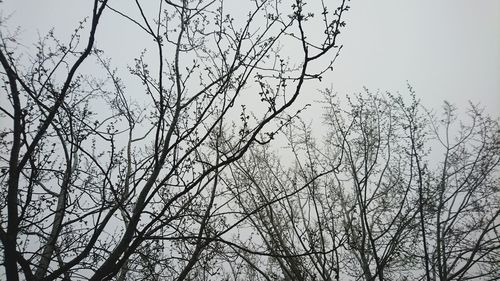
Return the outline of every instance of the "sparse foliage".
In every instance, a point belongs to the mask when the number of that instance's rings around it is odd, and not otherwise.
[[[219,0],[134,1],[135,14],[122,7],[122,2],[95,0],[87,18],[78,23],[69,39],[61,39],[53,29],[32,45],[21,41],[6,18],[0,21],[1,104],[0,109],[0,206],[1,276],[9,280],[323,280],[495,280],[500,278],[500,191],[500,124],[472,103],[465,119],[450,102],[438,113],[424,109],[410,86],[408,97],[365,93],[341,99],[327,89],[325,93],[324,140],[319,143],[311,127],[300,119],[300,113],[307,105],[296,104],[307,84],[319,83],[331,68],[341,49],[338,37],[345,24],[343,17],[349,6],[342,0],[332,7],[323,2],[257,0],[232,2]],[[139,34],[150,39],[128,62],[128,68],[116,67],[113,51],[99,45],[100,31],[107,17],[120,20]],[[275,139],[286,140],[287,146],[276,152]]]
[[[229,235],[268,203],[252,207],[247,216],[233,221],[227,205],[236,198],[221,182],[221,174],[229,165],[242,157],[252,145],[267,143],[290,122],[294,112],[289,110],[308,81],[318,81],[331,66],[340,49],[337,38],[344,23],[341,15],[349,8],[343,0],[332,10],[324,4],[319,6],[320,17],[314,17],[315,7],[302,1],[240,1],[247,11],[229,10],[225,1],[135,1],[135,15],[120,10],[120,2],[95,0],[88,18],[77,25],[74,33],[69,40],[58,39],[53,30],[34,45],[34,52],[7,30],[7,22],[2,20],[0,51],[2,90],[0,147],[1,151],[0,232],[3,268],[7,280],[210,280],[239,279],[239,272],[257,270],[251,266],[255,256],[248,253],[238,254],[246,262],[240,267],[233,263],[234,253],[228,249],[245,247],[230,240]],[[153,41],[153,50],[145,50],[135,59],[130,58],[128,73],[113,67],[112,51],[96,48],[101,25],[106,17],[118,18]],[[318,29],[317,20],[325,31],[310,37],[310,29]],[[250,108],[249,101],[260,101],[257,108]],[[132,81],[139,81],[140,87],[130,86]],[[232,17],[231,12],[238,12],[238,18]]]
[[[329,129],[322,144],[316,142],[309,126],[302,122],[295,122],[286,135],[293,161],[284,161],[267,148],[254,148],[235,164],[228,184],[237,190],[238,202],[243,212],[274,198],[283,198],[253,216],[249,225],[255,234],[251,244],[254,249],[264,249],[272,254],[266,274],[270,276],[278,275],[283,280],[492,280],[499,279],[500,245],[500,210],[499,175],[500,161],[498,120],[485,116],[477,106],[471,105],[466,119],[462,121],[452,105],[445,102],[441,115],[424,110],[410,87],[409,102],[399,96],[366,93],[350,97],[343,102],[329,91],[326,92],[325,124]]]

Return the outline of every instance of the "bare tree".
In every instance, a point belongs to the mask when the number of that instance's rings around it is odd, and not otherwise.
[[[440,119],[422,107],[409,86],[410,95],[409,102],[400,96],[365,93],[348,98],[344,103],[328,90],[326,94],[325,122],[329,129],[323,144],[317,144],[309,127],[303,123],[289,128],[287,135],[289,150],[294,158],[293,164],[286,164],[266,148],[256,148],[235,163],[229,184],[234,186],[243,214],[265,200],[270,203],[267,208],[252,216],[251,225],[260,239],[251,246],[255,249],[263,248],[272,253],[284,280],[330,280],[334,278],[353,280],[456,280],[482,279],[493,280],[499,277],[500,248],[499,229],[500,195],[498,191],[499,171],[499,122],[484,115],[476,106],[471,106],[469,113],[470,119],[459,123],[454,107],[445,102],[444,113]],[[271,204],[269,198],[284,198]],[[307,271],[311,276],[300,275]]]
[[[304,167],[290,169],[280,164],[277,156],[270,152],[268,148],[255,148],[231,168],[231,179],[227,183],[236,197],[243,214],[248,214],[259,206],[267,206],[260,211],[252,215],[248,223],[254,234],[245,241],[246,248],[266,255],[269,259],[259,259],[257,268],[268,268],[263,272],[259,272],[269,280],[331,280],[338,279],[338,249],[345,239],[337,236],[336,222],[331,216],[335,199],[324,193],[325,189],[320,186],[319,178],[327,173],[315,174],[309,169],[316,169],[313,165],[307,167],[307,173],[297,173],[297,169]]]
[[[500,163],[499,130],[498,121],[486,115],[476,106],[471,104],[468,114],[469,118],[468,123],[460,122],[455,107],[446,102],[443,107],[443,114],[431,119],[432,133],[442,150],[443,157],[438,165],[429,170],[425,167],[419,167],[419,174],[423,179],[424,189],[427,193],[423,201],[425,218],[422,224],[427,250],[424,259],[429,264],[427,280],[449,280],[496,279],[500,277],[499,265],[500,257],[500,240],[498,235],[500,226],[500,201],[498,168]]]
[[[241,158],[252,145],[268,143],[289,121],[286,116],[307,82],[321,79],[324,72],[329,70],[339,50],[337,38],[343,25],[342,15],[349,8],[343,0],[336,9],[330,10],[323,3],[316,12],[303,1],[248,1],[248,9],[242,18],[233,18],[222,1],[157,1],[156,6],[147,6],[136,0],[137,18],[120,10],[119,3],[95,0],[88,20],[81,21],[68,42],[59,39],[51,32],[35,45],[34,54],[5,29],[1,32],[0,58],[3,86],[1,112],[1,220],[0,235],[6,280],[49,280],[61,279],[118,280],[207,280],[209,275],[222,280],[231,248],[245,247],[232,243],[225,236],[271,202],[263,202],[234,221],[228,213],[227,204],[235,200],[220,182],[221,173],[228,165]],[[126,78],[112,66],[112,62],[95,43],[104,16],[119,16],[153,40],[155,51],[142,53],[133,63]],[[133,77],[142,84],[142,92],[130,91],[126,87]],[[94,73],[81,67],[84,61],[99,66]],[[260,101],[257,111],[244,104],[250,100]],[[309,30],[318,28],[318,21],[323,32],[309,36]],[[294,55],[289,58],[283,55],[283,48]]]

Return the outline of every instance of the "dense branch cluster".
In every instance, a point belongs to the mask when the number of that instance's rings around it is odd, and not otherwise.
[[[274,0],[224,1],[185,0],[133,1],[135,13],[121,6],[125,1],[94,0],[89,17],[79,23],[67,41],[57,37],[52,30],[32,46],[11,33],[7,18],[0,21],[1,102],[0,107],[0,263],[0,277],[9,280],[320,280],[494,280],[500,278],[500,195],[499,191],[500,131],[498,120],[485,115],[478,106],[471,105],[466,121],[450,103],[445,103],[441,114],[423,109],[410,86],[408,97],[365,93],[342,99],[326,89],[322,143],[316,141],[317,135],[299,116],[306,105],[297,104],[300,95],[319,84],[332,68],[342,46],[338,43],[348,5],[346,0],[336,2],[333,8],[328,1]],[[108,18],[119,21],[148,40],[127,63],[129,68],[116,67],[112,51],[99,45],[100,31]]]
[[[310,128],[303,122],[295,122],[287,131],[288,148],[294,160],[291,165],[276,155],[270,147],[253,148],[242,160],[232,165],[228,180],[241,208],[246,212],[262,205],[267,206],[247,222],[253,236],[247,238],[247,247],[268,253],[269,258],[254,260],[254,268],[271,268],[271,273],[290,280],[494,280],[500,277],[500,194],[499,190],[500,146],[500,129],[498,121],[484,115],[478,107],[471,105],[467,120],[463,120],[451,104],[445,102],[442,115],[426,111],[419,103],[410,87],[410,101],[399,96],[365,93],[351,97],[343,102],[330,91],[326,91],[325,122],[329,129],[322,143],[316,143]]]
[[[231,215],[236,196],[231,194],[220,178],[229,165],[240,159],[253,145],[267,143],[292,120],[297,109],[290,110],[306,83],[320,79],[331,66],[339,50],[337,38],[344,23],[341,15],[349,8],[344,0],[332,9],[324,3],[311,7],[302,1],[245,1],[242,5],[248,9],[244,11],[228,11],[230,5],[221,1],[184,0],[172,1],[135,1],[135,13],[124,12],[120,1],[94,0],[88,18],[78,24],[69,40],[58,39],[53,30],[32,47],[9,32],[8,20],[2,19],[0,54],[2,88],[1,119],[0,229],[3,275],[9,280],[204,280],[210,278],[224,279],[229,277],[237,249],[246,247],[230,237],[244,222],[264,207],[258,207],[242,217]],[[113,67],[113,51],[97,48],[102,23],[108,18],[117,20],[154,41],[153,47],[130,59],[128,72]],[[323,31],[309,37],[315,19],[321,23]]]

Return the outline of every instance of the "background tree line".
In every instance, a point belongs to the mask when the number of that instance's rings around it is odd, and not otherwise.
[[[333,64],[341,48],[337,38],[345,25],[344,14],[349,8],[346,1],[307,3],[303,1],[247,1],[243,17],[233,17],[223,1],[158,1],[154,6],[135,0],[136,15],[126,14],[114,1],[94,1],[89,17],[78,24],[68,40],[58,38],[53,30],[28,47],[20,41],[6,18],[1,20],[0,55],[2,87],[0,157],[1,172],[0,231],[3,273],[7,280],[400,280],[437,280],[496,279],[499,275],[499,195],[498,191],[499,133],[498,121],[482,114],[479,108],[471,105],[470,119],[460,123],[452,104],[445,104],[442,116],[423,110],[410,87],[410,102],[399,96],[362,94],[341,102],[330,90],[325,90],[325,125],[328,133],[320,144],[299,115],[304,106],[296,103],[307,85],[317,85]],[[113,66],[112,50],[101,50],[96,42],[103,19],[113,16],[123,19],[152,40],[154,48],[141,52],[124,73]],[[275,152],[277,142],[285,137],[286,143],[288,158]],[[140,87],[129,86],[135,80]]]
[[[485,115],[479,107],[471,104],[465,116],[459,114],[454,106],[446,102],[439,112],[427,111],[420,103],[409,86],[409,98],[387,94],[373,94],[369,92],[350,96],[343,102],[330,91],[325,91],[325,126],[329,127],[323,141],[317,142],[310,127],[303,121],[294,122],[286,131],[287,147],[294,161],[285,160],[270,147],[255,147],[241,160],[232,165],[228,185],[234,188],[239,204],[243,210],[249,210],[280,196],[285,199],[270,205],[248,221],[254,235],[247,240],[248,246],[267,250],[272,258],[257,260],[261,267],[270,267],[272,273],[288,280],[496,280],[500,275],[500,194],[499,190],[500,132],[498,120]]]

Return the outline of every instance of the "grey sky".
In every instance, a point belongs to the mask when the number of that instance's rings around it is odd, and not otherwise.
[[[404,92],[407,79],[413,86],[426,105],[440,104],[445,99],[462,107],[470,100],[486,105],[488,112],[498,114],[500,107],[500,1],[428,1],[407,1],[386,0],[382,1],[351,1],[352,9],[348,16],[348,28],[343,36],[344,49],[339,59],[333,79],[335,88],[342,92],[360,91],[362,84],[373,90],[379,89]]]
[[[388,91],[406,93],[406,80],[413,86],[425,105],[438,107],[444,99],[454,103],[463,109],[468,100],[482,103],[489,113],[496,114],[500,111],[500,1],[493,0],[477,1],[456,0],[436,1],[402,1],[394,0],[372,1],[351,1],[351,9],[346,17],[347,25],[341,39],[344,48],[335,66],[335,70],[326,77],[336,91],[341,95],[361,91],[364,85],[372,90]],[[77,21],[87,15],[90,8],[90,1],[78,0],[65,1],[55,0],[6,0],[2,5],[2,12],[4,16],[14,12],[8,26],[21,25],[21,37],[26,44],[36,41],[36,31],[44,35],[53,25],[57,34],[66,38],[75,27]],[[105,16],[100,32],[100,46],[111,44],[120,47],[113,50],[114,64],[132,64],[132,58],[127,50],[134,49],[134,56],[152,40],[145,38],[134,38],[133,27],[114,15]],[[318,100],[321,96],[307,94],[302,100]]]

